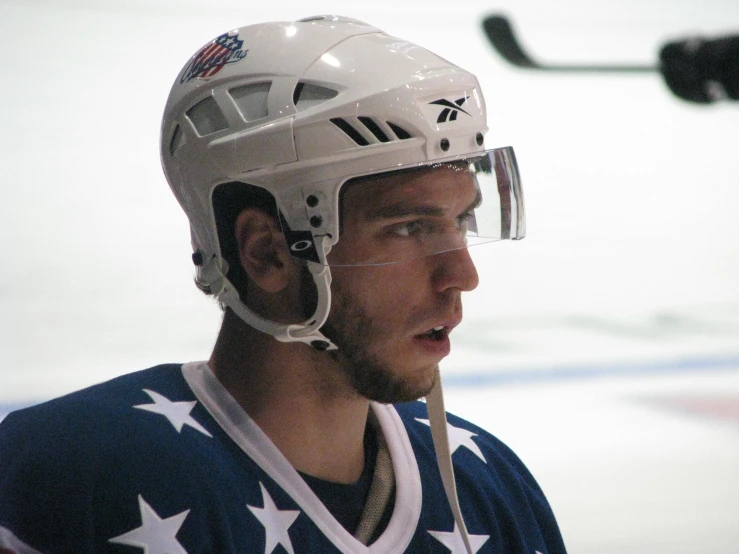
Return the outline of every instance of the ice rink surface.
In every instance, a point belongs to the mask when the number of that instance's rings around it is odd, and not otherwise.
[[[472,248],[481,278],[481,287],[467,295],[465,322],[453,333],[453,352],[443,365],[447,408],[490,430],[513,448],[538,478],[557,514],[569,551],[575,554],[739,553],[739,204],[739,102],[697,106],[675,98],[656,74],[608,76],[530,73],[507,66],[486,42],[479,23],[486,14],[509,14],[528,49],[544,62],[656,63],[658,47],[669,39],[739,33],[739,3],[726,0],[694,2],[604,2],[527,0],[446,5],[423,2],[374,2],[354,7],[338,1],[290,2],[257,7],[233,0],[106,0],[0,0],[0,63],[4,69],[0,123],[0,165],[3,169],[0,297],[0,413],[157,363],[207,358],[219,324],[220,310],[193,287],[187,222],[169,192],[158,164],[158,126],[168,89],[184,61],[203,44],[225,30],[253,22],[294,19],[326,12],[349,15],[428,47],[479,76],[488,103],[488,147],[514,145],[524,179],[529,232],[525,241]]]

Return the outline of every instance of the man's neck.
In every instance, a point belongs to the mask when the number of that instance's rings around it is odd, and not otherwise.
[[[215,375],[237,401],[297,470],[318,478],[339,483],[354,483],[361,475],[364,464],[364,451],[363,442],[369,406],[369,402],[351,389],[336,362],[328,354],[315,351],[301,343],[283,343],[246,325],[232,313],[227,312],[209,364]]]

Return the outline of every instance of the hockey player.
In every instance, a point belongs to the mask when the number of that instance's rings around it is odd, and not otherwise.
[[[554,516],[540,488],[520,460],[498,440],[480,428],[444,412],[438,364],[450,351],[450,333],[462,318],[461,293],[477,287],[478,277],[467,248],[477,242],[524,237],[523,198],[512,148],[485,149],[486,109],[476,77],[426,50],[347,17],[321,16],[295,22],[253,25],[225,33],[198,50],[176,78],[166,105],[161,132],[161,156],[167,180],[190,221],[198,287],[217,298],[226,314],[209,361],[155,366],[7,416],[0,427],[0,553],[233,553],[563,553],[564,548]]]

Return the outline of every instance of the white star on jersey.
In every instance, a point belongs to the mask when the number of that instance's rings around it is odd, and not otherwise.
[[[450,550],[450,554],[468,554],[465,545],[457,524],[455,523],[454,528],[452,532],[433,531],[428,531],[432,536],[443,544]],[[478,552],[479,550],[489,538],[489,535],[475,535],[469,534],[469,541],[474,553]]]
[[[190,510],[185,511],[165,519],[161,518],[139,494],[138,499],[142,523],[140,527],[116,537],[112,538],[107,542],[143,548],[145,554],[189,554],[176,539],[176,535],[182,525]]]
[[[260,508],[247,505],[249,509],[265,528],[265,554],[271,554],[277,545],[281,544],[289,554],[294,554],[288,530],[300,513],[300,510],[279,510],[264,486],[260,481],[260,486],[263,499],[263,508]]]
[[[463,428],[455,427],[448,423],[447,424],[447,431],[449,439],[450,454],[453,454],[461,445],[472,452],[485,463],[487,462],[479,447],[471,438],[476,436],[476,434]],[[429,420],[425,419],[416,418],[416,420],[428,426],[430,426]]]
[[[212,435],[193,418],[189,414],[197,403],[197,401],[189,401],[173,402],[162,395],[156,392],[146,389],[142,389],[154,402],[154,404],[138,405],[132,406],[135,408],[145,410],[165,416],[179,433],[184,425],[188,425],[207,436],[212,438]]]

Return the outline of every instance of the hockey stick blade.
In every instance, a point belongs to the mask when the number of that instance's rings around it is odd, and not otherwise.
[[[610,72],[631,73],[660,71],[658,67],[654,66],[628,65],[591,65],[543,64],[536,61],[524,51],[519,42],[508,19],[500,15],[487,16],[483,21],[483,28],[488,39],[496,51],[507,61],[516,67],[536,70],[570,72]]]

